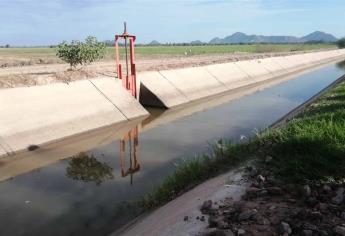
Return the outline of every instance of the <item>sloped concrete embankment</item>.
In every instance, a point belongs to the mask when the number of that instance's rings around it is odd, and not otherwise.
[[[285,56],[234,62],[210,65],[198,67],[169,70],[155,71],[139,73],[138,77],[141,82],[140,87],[140,103],[149,106],[171,108],[175,107],[204,98],[219,94],[253,84],[291,74],[322,65],[328,63],[345,59],[345,49],[340,50],[334,50]]]
[[[50,143],[68,137],[88,131],[116,124],[123,126],[134,120],[143,118],[147,116],[148,112],[124,89],[119,81],[112,79],[104,78],[100,79],[79,81],[68,84],[55,84],[25,88],[4,89],[0,91],[0,157],[10,155],[21,150],[34,149],[43,144]]]

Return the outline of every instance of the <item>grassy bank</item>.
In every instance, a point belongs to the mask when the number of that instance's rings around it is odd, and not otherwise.
[[[294,182],[302,183],[311,181],[316,182],[320,182],[345,181],[345,82],[341,82],[335,87],[319,98],[309,106],[300,114],[282,127],[274,129],[268,129],[260,133],[255,137],[251,138],[247,143],[237,144],[232,144],[228,142],[220,141],[212,147],[212,153],[203,155],[193,159],[189,159],[180,163],[173,174],[165,179],[160,187],[158,187],[142,201],[143,205],[148,208],[157,206],[174,198],[185,191],[210,178],[228,170],[248,159],[253,159],[257,160],[275,173],[274,174],[287,182],[293,183]],[[272,160],[267,165],[266,161],[268,158]]]
[[[165,56],[184,56],[187,51],[189,55],[222,54],[227,53],[242,52],[253,53],[276,52],[302,51],[307,50],[328,49],[337,47],[333,44],[259,44],[257,45],[217,45],[195,46],[142,46],[136,48],[136,55],[140,57]],[[33,47],[31,48],[0,48],[0,60],[10,59],[15,60],[26,59],[39,60],[37,59],[48,60],[56,59],[56,48]],[[108,47],[107,50],[105,60],[109,60],[114,58],[114,47]]]

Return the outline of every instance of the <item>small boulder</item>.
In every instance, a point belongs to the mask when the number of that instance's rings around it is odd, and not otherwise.
[[[290,235],[292,232],[292,230],[289,224],[285,222],[281,222],[278,228],[279,233],[283,235],[287,235],[285,234]]]
[[[344,201],[344,188],[339,188],[336,193],[336,196],[332,198],[332,203],[338,205],[342,204]]]
[[[210,200],[206,200],[208,201],[204,201],[200,209],[202,211],[200,212],[206,213],[211,210],[212,206],[212,201]]]
[[[256,216],[257,212],[257,210],[255,209],[251,209],[253,210],[247,210],[243,212],[238,215],[238,219],[239,221],[243,221],[252,219]]]
[[[337,235],[341,236],[345,236],[345,227],[341,226],[336,226],[334,229],[334,233]]]
[[[260,183],[264,183],[266,179],[264,176],[260,175],[257,176],[257,181]]]
[[[312,236],[313,235],[313,231],[311,230],[303,230],[302,233],[303,236]]]
[[[306,198],[311,196],[311,189],[309,185],[304,185],[306,186],[303,186],[302,192],[304,197],[306,197]]]
[[[238,229],[237,234],[239,236],[243,235],[247,232],[243,229]]]
[[[267,190],[271,195],[281,195],[283,194],[283,190],[279,187],[268,187]]]

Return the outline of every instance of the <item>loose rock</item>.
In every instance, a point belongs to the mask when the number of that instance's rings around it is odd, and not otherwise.
[[[285,222],[281,222],[280,226],[279,224],[279,230],[278,228],[279,232],[283,235],[286,234],[290,235],[292,232],[292,230],[289,224]]]
[[[336,196],[332,198],[332,203],[339,205],[343,203],[344,199],[344,188],[339,188],[336,193]]]
[[[312,230],[303,230],[302,233],[303,236],[312,236],[313,232]]]
[[[211,211],[212,206],[212,202],[211,200],[207,200],[206,202],[205,200],[201,207],[201,209],[200,209],[202,213],[207,213],[210,209]]]
[[[311,189],[309,185],[305,185],[304,187],[303,185],[303,196],[306,197],[310,197],[311,195]]]
[[[336,235],[345,236],[345,227],[341,226],[338,226],[334,228],[334,232]]]
[[[239,221],[243,221],[251,219],[253,219],[253,217],[257,214],[257,210],[255,209],[251,210],[247,210],[239,214],[238,219]]]

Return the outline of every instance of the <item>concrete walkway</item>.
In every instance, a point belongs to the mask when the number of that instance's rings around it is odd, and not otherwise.
[[[125,236],[185,236],[198,235],[196,234],[203,231],[208,227],[207,216],[204,222],[196,219],[197,216],[201,216],[200,210],[199,210],[204,201],[209,200],[216,202],[221,200],[227,197],[231,197],[235,200],[239,200],[244,193],[248,184],[245,180],[242,179],[243,173],[242,169],[238,169],[210,180],[200,185],[184,194],[148,215],[138,219],[130,225],[128,225],[121,229],[112,233],[112,236],[122,235]],[[188,221],[184,220],[185,216],[189,217]]]

